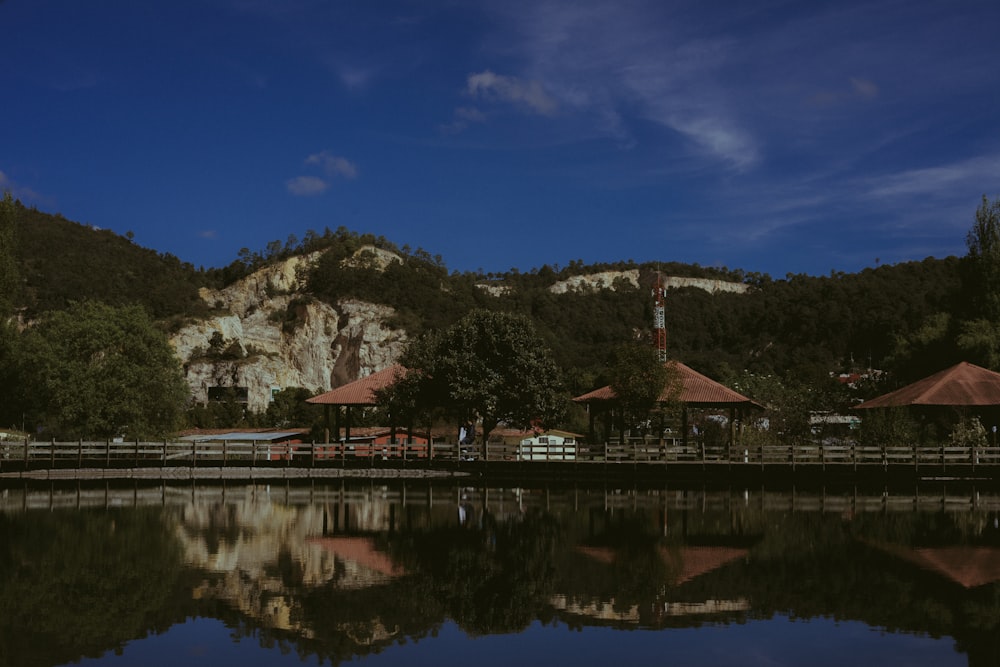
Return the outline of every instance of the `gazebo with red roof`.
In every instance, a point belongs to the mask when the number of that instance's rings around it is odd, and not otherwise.
[[[853,409],[862,410],[906,407],[940,412],[942,408],[965,409],[976,412],[984,421],[983,425],[990,429],[1000,425],[1000,374],[965,361],[950,367],[896,390],[857,405]]]
[[[400,364],[395,364],[384,369],[306,400],[307,403],[323,405],[325,409],[326,427],[326,442],[330,443],[330,407],[336,407],[334,423],[335,440],[340,441],[340,407],[346,407],[345,439],[350,441],[351,413],[353,407],[370,407],[376,405],[376,392],[392,385],[408,371]]]
[[[717,408],[727,408],[730,412],[730,445],[735,441],[736,412],[745,408],[764,409],[758,403],[692,369],[681,362],[671,361],[666,364],[678,374],[681,385],[679,395],[673,396],[674,386],[666,386],[657,401],[661,403],[677,400],[684,405],[683,420],[683,440],[687,442],[687,411],[689,407],[704,409]],[[591,405],[602,405],[610,409],[619,399],[611,386],[605,386],[571,399],[575,402],[586,404],[589,410]],[[588,410],[590,414],[590,434],[593,439],[593,411]]]
[[[910,406],[1000,407],[1000,374],[967,362],[962,362],[911,384],[858,405],[855,409],[863,409]]]

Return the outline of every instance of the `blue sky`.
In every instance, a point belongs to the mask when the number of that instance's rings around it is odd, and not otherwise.
[[[1000,4],[996,0],[747,2],[497,0],[493,1],[149,0],[0,0],[0,186],[31,206],[118,232],[133,231],[136,242],[204,267],[228,265],[243,247],[259,251],[271,240],[342,226],[441,255],[449,269],[490,271],[621,260],[698,262],[772,274],[851,272],[881,263],[966,254],[965,237],[982,196],[1000,197]]]

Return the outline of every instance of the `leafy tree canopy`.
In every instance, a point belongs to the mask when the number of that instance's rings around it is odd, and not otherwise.
[[[659,360],[657,351],[648,345],[632,343],[619,346],[616,350],[614,364],[611,371],[612,377],[611,387],[617,396],[624,416],[629,426],[645,420],[656,407],[661,394],[679,396],[681,386],[676,371]]]
[[[15,296],[29,320],[51,310],[62,310],[74,301],[93,300],[115,305],[140,304],[155,318],[183,317],[202,314],[208,310],[197,293],[202,279],[193,266],[181,262],[177,257],[141,247],[111,231],[72,222],[59,215],[50,215],[15,203],[18,265],[23,287]]]
[[[144,310],[136,305],[115,307],[95,302],[80,302],[63,311],[53,312],[23,335],[22,373],[32,379],[30,409],[35,411],[34,420],[54,437],[106,437],[125,436],[131,439],[163,436],[176,427],[188,394],[180,366],[164,333],[156,328]]]
[[[474,310],[451,327],[439,333],[430,333],[412,345],[402,361],[412,371],[398,386],[399,390],[383,393],[383,403],[398,404],[399,395],[408,397],[410,406],[443,407],[457,419],[482,418],[484,437],[500,422],[526,427],[533,420],[552,420],[558,416],[564,400],[559,369],[528,318],[516,314]]]
[[[975,221],[967,236],[968,257],[971,263],[970,270],[971,287],[973,292],[973,301],[979,315],[993,322],[1000,322],[1000,197],[990,202],[984,194],[982,201],[975,214]]]
[[[17,208],[11,195],[7,191],[0,200],[0,319],[7,317],[14,303],[14,295],[18,289],[18,266],[16,248],[16,222]]]

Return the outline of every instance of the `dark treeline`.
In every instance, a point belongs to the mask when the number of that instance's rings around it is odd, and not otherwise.
[[[200,270],[173,257],[137,246],[125,237],[19,206],[17,244],[22,288],[15,300],[29,319],[46,311],[63,309],[72,301],[95,300],[114,305],[140,303],[157,319],[201,316],[208,310],[197,294],[199,286],[223,287],[271,263],[306,253],[324,251],[306,278],[307,296],[333,302],[345,297],[390,305],[398,311],[394,323],[413,334],[449,326],[473,309],[483,307],[529,314],[552,347],[558,363],[582,386],[599,380],[616,344],[649,336],[652,319],[650,291],[657,269],[664,275],[708,278],[743,282],[751,286],[747,294],[714,294],[695,288],[669,290],[667,310],[668,339],[671,355],[713,376],[727,377],[744,369],[806,378],[871,367],[893,371],[906,380],[947,364],[960,356],[957,347],[938,340],[933,355],[914,359],[914,347],[929,347],[933,327],[967,317],[973,305],[963,292],[963,259],[953,257],[882,266],[852,274],[837,273],[826,276],[789,275],[781,279],[734,270],[668,262],[639,264],[632,261],[586,265],[581,260],[524,271],[514,268],[504,273],[449,272],[441,258],[421,249],[400,248],[384,238],[340,228],[270,243],[262,253],[244,249],[227,268]],[[611,290],[578,290],[556,295],[549,288],[558,281],[595,272],[639,270],[640,287],[621,281]],[[364,248],[376,248],[395,253],[401,260],[383,266]]]

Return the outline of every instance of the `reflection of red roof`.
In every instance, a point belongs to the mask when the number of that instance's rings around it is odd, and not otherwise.
[[[353,405],[366,406],[375,405],[375,392],[390,386],[400,377],[405,374],[407,369],[400,365],[396,364],[373,374],[314,397],[307,399],[307,403],[330,405]]]
[[[961,547],[929,548],[916,550],[923,560],[932,568],[967,588],[971,588],[1000,580],[1000,551],[994,547]]]
[[[662,547],[659,550],[662,558],[670,564],[677,564],[681,565],[681,571],[674,583],[679,585],[719,568],[731,562],[746,557],[748,549],[725,547],[689,546],[674,550]]]
[[[674,585],[680,585],[738,559],[743,558],[749,553],[747,549],[729,547],[686,546],[677,548],[659,547],[658,552],[663,561],[680,570],[673,581]],[[575,550],[599,562],[609,565],[615,562],[617,555],[614,549],[603,547],[593,547],[579,546]]]
[[[966,588],[972,588],[1000,580],[1000,549],[992,547],[955,546],[951,547],[905,549],[891,550],[892,553],[924,569],[936,572]]]
[[[389,576],[400,576],[406,573],[401,567],[396,566],[386,554],[376,549],[372,538],[354,537],[326,537],[324,538],[309,538],[309,542],[320,546],[329,551],[339,558],[357,563],[367,569]]]
[[[856,406],[857,409],[905,406],[909,405],[966,406],[991,406],[1000,405],[1000,374],[966,362],[963,362],[909,385]]]
[[[752,400],[699,373],[682,363],[674,361],[667,364],[676,370],[682,383],[680,394],[677,398],[685,404],[707,406],[730,406],[734,405],[757,406]],[[576,402],[585,403],[617,400],[617,395],[609,385],[572,399]],[[671,387],[667,387],[658,400],[667,401],[673,398],[670,394]]]

